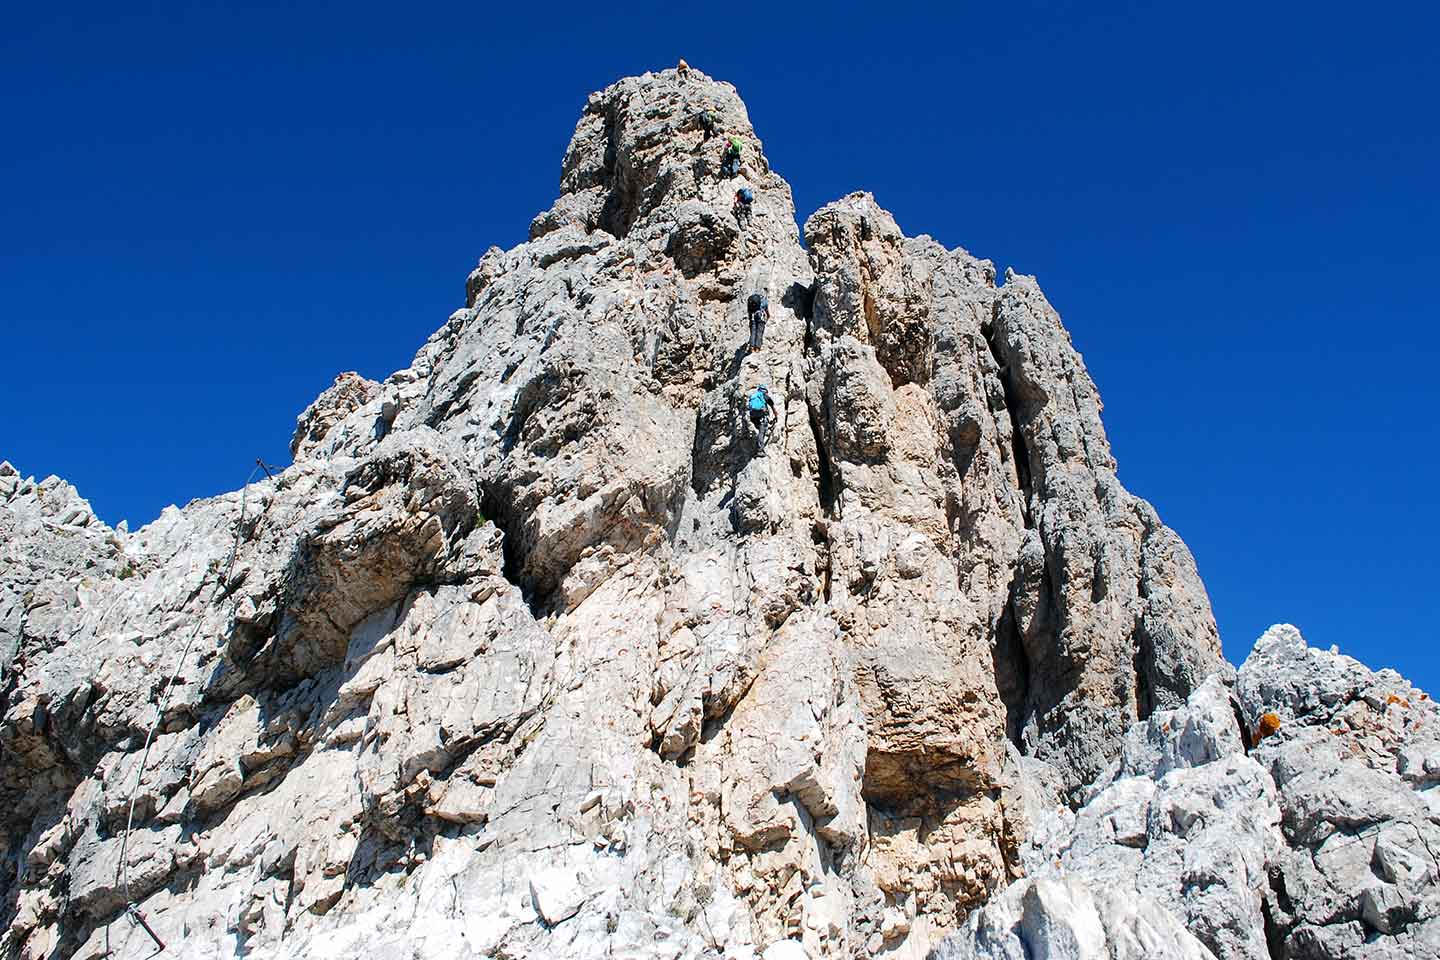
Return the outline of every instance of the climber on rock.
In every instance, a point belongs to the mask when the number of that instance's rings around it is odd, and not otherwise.
[[[745,227],[749,226],[753,217],[753,210],[754,192],[750,187],[745,186],[736,191],[733,212],[738,225]]]
[[[721,170],[722,176],[729,178],[738,176],[740,172],[743,144],[739,137],[730,137],[723,155]]]
[[[750,325],[749,351],[753,353],[761,349],[765,326],[768,319],[768,297],[763,293],[757,291],[749,296],[747,303],[747,308]]]
[[[765,449],[770,420],[779,416],[765,384],[761,384],[750,394],[747,404],[750,419],[757,432],[757,456],[765,456]]]
[[[715,133],[718,125],[718,118],[712,110],[706,109],[699,114],[699,121],[703,135],[702,142],[708,141]]]

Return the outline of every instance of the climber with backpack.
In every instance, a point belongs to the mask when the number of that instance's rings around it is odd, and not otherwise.
[[[739,176],[743,144],[739,137],[731,137],[728,141],[722,160],[721,173],[725,178]]]
[[[757,456],[765,456],[765,449],[770,420],[779,416],[765,384],[761,384],[750,394],[747,405],[750,419],[757,432]]]
[[[712,110],[706,109],[699,114],[699,122],[703,133],[702,142],[707,141],[715,134],[718,123],[718,119],[716,115]]]
[[[749,352],[753,353],[761,349],[765,326],[768,319],[768,297],[763,293],[757,291],[751,294],[748,299],[747,304],[750,326]]]
[[[753,215],[754,192],[750,187],[745,186],[736,191],[733,213],[738,225],[746,228],[750,225]]]

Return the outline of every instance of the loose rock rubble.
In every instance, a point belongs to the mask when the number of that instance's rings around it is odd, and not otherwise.
[[[1302,760],[1310,705],[1279,682],[1235,686],[1248,725],[1262,709],[1286,722],[1247,757],[1205,592],[1185,545],[1117,481],[1093,381],[1035,281],[901,230],[867,193],[821,208],[797,231],[789,186],[772,169],[735,89],[692,68],[625,79],[590,97],[562,163],[560,196],[517,248],[487,250],[465,284],[465,301],[403,369],[379,383],[344,373],[298,419],[291,467],[236,492],[170,509],[140,531],[110,530],[62,480],[35,482],[0,464],[0,776],[2,957],[149,957],[155,945],[125,911],[133,903],[176,957],[922,957],[941,940],[958,956],[1019,956],[1042,935],[1080,956],[1264,956],[1265,948],[1347,950],[1355,939],[1408,949],[1429,937],[1434,874],[1415,846],[1433,830],[1434,754],[1397,718],[1387,740],[1349,700],[1314,724],[1340,765],[1391,759],[1386,784],[1418,799],[1361,813],[1327,807],[1334,794]],[[1381,873],[1349,901],[1324,884],[1351,861],[1332,838],[1355,835]],[[741,403],[765,382],[778,410],[764,458]],[[772,306],[763,350],[746,351],[746,296],[760,291]],[[742,226],[730,206],[739,185],[754,188],[753,218]],[[744,141],[739,175],[721,176],[722,143]],[[1433,709],[1410,690],[1378,715]]]

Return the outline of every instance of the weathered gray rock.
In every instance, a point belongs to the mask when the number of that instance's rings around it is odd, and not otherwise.
[[[1169,913],[1144,896],[1137,897],[1100,887],[1092,887],[1077,879],[1036,878],[1019,881],[972,915],[964,932],[945,941],[930,955],[933,960],[1124,960],[1211,960],[1212,955]]]
[[[1257,729],[1263,716],[1271,713],[1279,720],[1278,732],[1257,742],[1251,755],[1271,774],[1278,789],[1286,847],[1270,866],[1271,937],[1292,957],[1335,956],[1362,958],[1440,956],[1440,776],[1440,713],[1431,699],[1391,670],[1372,672],[1349,657],[1308,647],[1295,627],[1280,624],[1262,636],[1240,670],[1237,690],[1247,722]]]
[[[379,384],[345,373],[298,418],[292,466],[243,490],[169,510],[134,535],[108,530],[60,480],[36,484],[0,467],[0,723],[4,933],[0,956],[148,957],[150,941],[123,913],[128,898],[180,956],[335,957],[917,957],[1025,870],[1037,838],[1076,835],[1110,871],[1153,870],[1154,908],[1064,885],[1037,892],[1042,927],[1106,930],[1136,948],[1191,950],[1161,911],[1193,877],[1212,883],[1217,944],[1256,901],[1251,853],[1176,866],[1183,845],[1230,827],[1264,833],[1266,807],[1246,821],[1234,809],[1270,796],[1213,702],[1191,699],[1184,742],[1142,737],[1121,753],[1127,727],[1175,708],[1220,664],[1214,623],[1188,551],[1115,477],[1093,383],[1037,285],[925,237],[910,238],[864,193],[822,208],[797,232],[790,187],[772,170],[735,90],[692,69],[625,79],[590,97],[562,163],[560,197],[513,250],[489,249],[465,282],[465,301],[402,369]],[[742,404],[756,384],[768,384],[778,412],[763,458]],[[772,306],[763,350],[745,351],[747,294],[760,291]],[[1398,930],[1407,923],[1389,890],[1377,889],[1358,911]],[[1101,791],[1072,823],[1055,809],[1105,774]],[[742,183],[756,190],[753,221],[737,222],[731,200]],[[720,171],[728,137],[745,143],[737,175]],[[1390,885],[1412,882],[1412,865],[1396,852]],[[1430,778],[1426,757],[1405,755],[1407,777]],[[1155,847],[1152,865],[1131,863],[1142,837]]]
[[[1073,933],[1053,931],[1027,940],[1017,904],[1041,883],[1067,882],[1161,912],[1179,922],[1219,959],[1440,957],[1437,881],[1440,819],[1434,800],[1437,781],[1425,768],[1437,756],[1434,702],[1389,670],[1373,673],[1349,657],[1309,648],[1294,628],[1281,625],[1262,636],[1229,690],[1224,673],[1213,675],[1177,709],[1156,712],[1129,730],[1120,756],[1087,792],[1088,801],[1074,813],[1059,802],[1061,778],[1041,760],[1011,755],[1003,799],[1024,839],[1017,848],[1021,866],[1028,875],[979,912],[933,956],[1024,956],[1018,943],[1041,955],[1071,942]],[[1123,934],[1107,928],[1097,940],[1103,955],[1126,949]]]
[[[300,460],[324,451],[336,449],[345,438],[332,434],[332,428],[346,421],[354,412],[365,408],[382,393],[380,385],[353,372],[344,372],[297,418],[297,425],[289,447],[293,458]],[[387,418],[382,414],[389,411],[376,411],[377,423],[371,428],[378,436],[383,434],[394,413]]]
[[[1229,691],[1219,675],[1213,675],[1179,708],[1158,712],[1129,729],[1120,758],[1088,791],[1089,800],[1074,813],[1059,801],[1062,778],[1040,760],[1015,758],[1007,785],[1006,806],[1018,807],[1026,838],[1017,851],[1024,871],[1032,877],[1064,880],[1162,912],[1181,925],[1217,957],[1269,960],[1264,925],[1268,867],[1283,846],[1275,787],[1266,772],[1246,755]],[[1122,950],[1124,945],[1110,943],[1107,949]]]
[[[1015,700],[1025,748],[1085,781],[1094,776],[1109,758],[1106,744],[1116,742],[1129,721],[1156,709],[1176,706],[1207,673],[1219,668],[1218,639],[1205,593],[1187,549],[1158,519],[1150,505],[1122,490],[1100,421],[1098,392],[1056,315],[1032,278],[1009,275],[998,297],[989,337],[1002,369],[1025,517],[1025,545],[1017,572],[1012,617],[1028,672],[1023,694]]]

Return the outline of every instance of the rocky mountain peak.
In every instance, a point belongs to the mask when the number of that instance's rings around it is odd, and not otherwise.
[[[674,69],[621,80],[589,98],[563,159],[559,200],[531,223],[531,240],[566,226],[603,231],[617,238],[668,239],[680,222],[719,207],[720,220],[725,219],[733,191],[746,184],[759,193],[757,213],[772,216],[793,231],[794,210],[789,185],[770,169],[760,140],[734,87],[689,68],[681,73]],[[740,175],[735,177],[721,176],[725,148],[732,137],[741,141]]]
[[[33,504],[35,486],[0,467],[0,649],[5,652],[0,774],[5,830],[5,957],[149,957],[159,940],[183,956],[922,957],[943,939],[962,956],[1025,956],[1026,924],[1079,925],[1103,945],[1146,930],[1156,956],[1250,956],[1266,938],[1351,937],[1349,913],[1319,914],[1267,890],[1265,869],[1292,841],[1273,805],[1278,776],[1241,746],[1271,696],[1266,666],[1234,695],[1203,585],[1182,540],[1118,482],[1094,382],[1038,284],[926,237],[907,237],[870,194],[854,193],[816,211],[798,231],[790,188],[772,169],[735,89],[689,67],[625,79],[590,97],[563,160],[559,196],[515,249],[489,249],[465,282],[465,303],[385,382],[344,374],[298,418],[291,467],[235,492],[169,511],[134,535]],[[1207,769],[1200,791],[1221,789],[1232,766],[1265,803],[1245,871],[1218,879],[1234,917],[1192,937],[1182,881],[1137,886],[1141,907],[1093,897],[1097,874],[1038,877],[1105,810],[1130,818],[1109,837],[1133,850],[1133,798],[1154,802],[1169,766]],[[1423,864],[1370,900],[1396,939],[1435,882]],[[1181,842],[1156,826],[1155,851]]]

